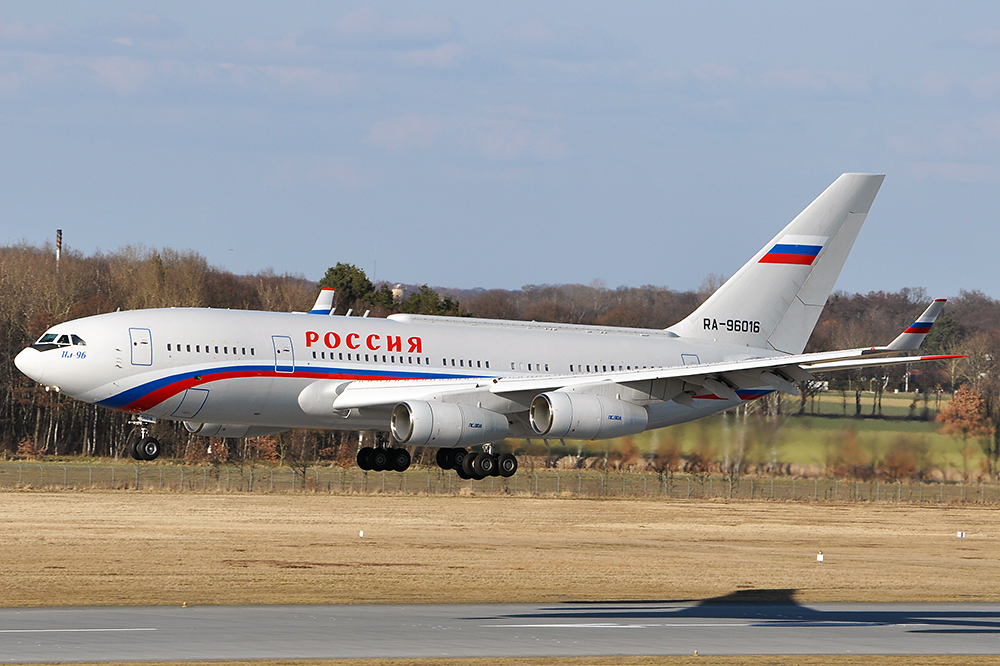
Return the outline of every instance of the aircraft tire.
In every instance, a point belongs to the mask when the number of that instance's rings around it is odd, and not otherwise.
[[[379,448],[374,451],[372,458],[372,470],[379,472],[391,469],[391,463],[389,454],[387,450]]]
[[[134,430],[129,436],[126,442],[126,449],[130,457],[134,460],[139,460],[141,459],[139,455],[138,446],[141,439],[140,433]]]
[[[365,471],[369,471],[373,469],[373,457],[375,451],[373,447],[364,447],[359,449],[356,460],[359,468]]]
[[[391,467],[397,472],[403,472],[407,470],[411,462],[411,456],[407,450],[403,448],[398,448],[396,449],[390,449],[390,455]]]
[[[152,437],[145,437],[140,440],[136,446],[136,449],[140,459],[146,461],[151,461],[156,459],[160,453],[160,444],[156,438]]]
[[[440,469],[448,470],[453,468],[452,450],[447,448],[438,448],[436,456],[436,461]]]
[[[467,480],[473,478],[466,474],[463,468],[460,466],[455,468],[456,473],[460,479]]]
[[[474,468],[474,462],[477,457],[473,454],[469,453],[463,457],[461,467],[462,471],[466,474],[468,478],[478,480],[483,477],[479,477]]]
[[[458,448],[454,448],[450,450],[449,457],[451,461],[451,468],[457,470],[463,469],[464,460],[469,454],[465,448],[460,447]]]
[[[490,475],[492,477],[500,477],[499,460],[499,456],[493,453],[492,458],[493,466]]]
[[[496,461],[489,453],[481,452],[473,459],[472,467],[476,477],[482,479],[491,476],[496,466]]]
[[[516,473],[518,466],[518,462],[515,456],[508,453],[500,454],[498,461],[498,470],[501,477],[508,478]]]

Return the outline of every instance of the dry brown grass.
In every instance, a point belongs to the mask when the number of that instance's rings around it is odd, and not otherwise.
[[[223,664],[234,666],[527,666],[768,666],[867,666],[875,663],[881,666],[949,666],[955,664],[966,666],[991,666],[997,663],[996,656],[878,656],[858,655],[836,656],[780,656],[766,655],[762,656],[746,656],[624,657],[508,658],[401,659],[288,660],[185,662],[155,662],[161,666],[219,666]],[[111,666],[142,663],[148,666],[149,662],[100,662],[75,666]]]
[[[121,492],[66,493],[1,492],[0,533],[0,606],[212,604],[511,602],[636,599],[665,600],[702,599],[753,590],[795,590],[799,601],[997,601],[1000,597],[1000,514],[994,509],[975,507],[918,507],[910,505],[803,505],[799,504],[581,500],[415,496],[228,495]],[[815,562],[822,549],[826,562]]]

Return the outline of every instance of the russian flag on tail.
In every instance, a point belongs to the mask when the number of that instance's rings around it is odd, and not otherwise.
[[[758,263],[811,266],[819,255],[828,239],[827,237],[811,236],[785,235],[776,243],[759,259]]]

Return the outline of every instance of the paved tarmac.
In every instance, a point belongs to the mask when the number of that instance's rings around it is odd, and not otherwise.
[[[623,602],[475,605],[405,605],[201,607],[124,607],[0,609],[0,662],[31,662],[400,657],[682,655],[801,654],[1000,654],[1000,604],[859,604],[733,603],[724,600],[704,602]]]

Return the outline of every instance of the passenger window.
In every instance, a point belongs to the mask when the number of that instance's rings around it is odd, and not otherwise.
[[[549,365],[547,364],[546,363],[544,368],[547,373],[549,370]]]
[[[462,360],[460,359],[459,363],[461,367],[464,367],[464,360]]]
[[[188,345],[186,345],[186,351],[189,352],[191,351],[191,347],[188,343]]]
[[[251,356],[255,355],[254,348],[251,348],[250,350],[250,354]]]
[[[365,356],[365,361],[368,362],[369,362],[369,356],[367,353]]]
[[[589,372],[590,372],[590,365],[587,365],[586,367],[586,371]]]
[[[476,363],[476,367],[478,368],[482,368],[481,361],[477,361]]]
[[[196,352],[199,352],[200,354],[200,345],[196,345]]]
[[[227,347],[223,347],[224,353],[228,355],[228,347],[226,346]]]
[[[215,346],[215,353],[218,354],[219,352],[219,347],[217,346]]]
[[[386,355],[383,355],[382,358],[382,362],[385,363],[386,361]]]
[[[314,359],[317,358],[317,355],[315,351],[313,351],[312,354],[312,356]]]
[[[171,351],[171,344],[169,343],[167,343],[167,351]]]
[[[485,363],[486,363],[486,368],[488,369],[490,366],[488,359]]]
[[[246,348],[242,348],[242,354],[245,355],[246,355]]]

